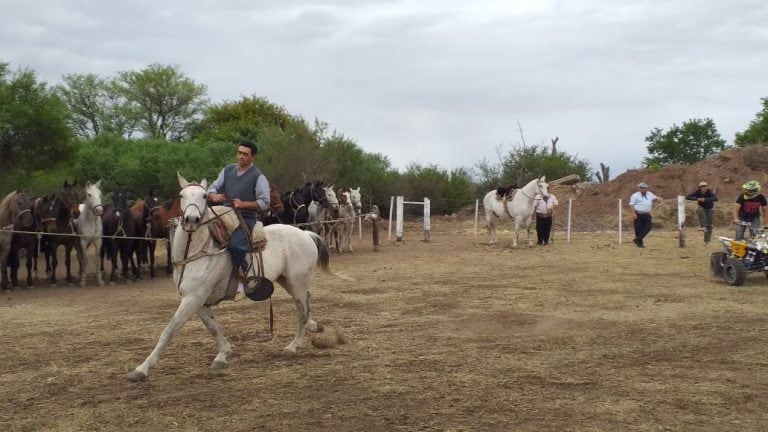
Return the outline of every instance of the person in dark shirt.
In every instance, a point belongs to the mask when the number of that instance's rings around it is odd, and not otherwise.
[[[714,202],[718,201],[716,194],[710,189],[708,183],[705,181],[701,181],[698,185],[697,189],[686,197],[686,200],[697,201],[698,205],[697,214],[700,225],[700,230],[704,231],[704,243],[707,244],[711,241],[713,227],[714,211]]]
[[[765,219],[765,208],[768,203],[765,196],[760,193],[761,186],[759,182],[753,180],[745,183],[742,187],[743,193],[739,195],[733,208],[733,220],[734,224],[738,224],[736,228],[735,240],[743,240],[746,229],[749,228],[753,231],[759,230],[763,226],[765,226],[768,221],[761,219],[761,212],[763,219]],[[741,223],[745,221],[748,225]]]

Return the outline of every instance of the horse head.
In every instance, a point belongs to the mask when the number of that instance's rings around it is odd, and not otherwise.
[[[280,215],[284,213],[285,209],[282,199],[282,193],[277,187],[271,186],[270,189],[270,207],[273,214]]]
[[[23,192],[17,191],[10,204],[11,206],[11,211],[13,215],[13,224],[19,228],[32,228],[34,224],[34,219],[32,213],[32,206],[29,197]]]
[[[189,182],[177,173],[177,176],[181,190],[179,194],[181,209],[181,223],[184,230],[188,232],[192,232],[197,230],[201,224],[207,208],[207,182],[204,178],[201,183],[193,182]]]
[[[162,205],[159,199],[156,195],[154,190],[151,188],[148,194],[143,200],[144,206],[144,219],[145,223],[151,223],[152,221],[160,218],[160,210]]]
[[[99,217],[103,214],[104,208],[102,204],[102,193],[100,189],[101,183],[101,179],[95,183],[90,183],[90,181],[87,182],[85,188],[85,208],[90,209],[95,216]]]
[[[351,202],[354,207],[357,214],[361,214],[362,210],[360,187],[356,188],[350,188],[350,196]]]
[[[334,190],[334,185],[323,188],[325,192],[325,196],[327,200],[328,204],[322,207],[328,208],[329,207],[332,209],[338,209],[339,205],[339,201]]]
[[[548,184],[546,183],[546,179],[544,175],[543,174],[540,178],[536,179],[536,184],[538,189],[537,192],[538,193],[544,198],[548,198],[549,197],[548,188]]]
[[[307,183],[305,186],[305,190],[309,190],[309,194],[304,194],[304,199],[305,203],[310,203],[314,201],[318,202],[323,208],[327,208],[330,204],[329,198],[323,185],[323,181],[316,181],[313,183]]]
[[[349,190],[346,188],[344,188],[339,190],[337,196],[339,203],[340,206],[344,206],[351,205],[351,199]]]
[[[79,217],[80,213],[79,204],[80,204],[78,195],[77,191],[75,187],[75,183],[69,184],[66,179],[59,193],[62,201],[69,214],[69,219],[74,219]]]
[[[128,213],[129,209],[128,205],[129,195],[129,190],[124,187],[116,187],[112,193],[112,200],[115,211],[115,216],[118,221],[122,223]]]
[[[57,208],[54,200],[47,195],[36,199],[35,199],[32,206],[34,215],[44,232],[52,232],[56,230]]]

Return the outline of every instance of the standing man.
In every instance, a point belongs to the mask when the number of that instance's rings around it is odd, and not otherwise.
[[[697,214],[700,225],[700,230],[705,231],[704,238],[705,245],[709,243],[711,239],[713,227],[714,209],[714,202],[718,201],[718,199],[714,192],[708,187],[708,183],[705,181],[701,181],[698,185],[698,189],[686,197],[687,200],[696,201],[698,202]]]
[[[259,212],[269,209],[270,203],[269,182],[253,162],[257,152],[257,146],[251,141],[241,141],[237,148],[236,163],[225,166],[221,171],[218,177],[208,188],[208,200],[215,204],[227,204],[241,213],[243,219],[248,226],[246,231],[240,225],[231,236],[228,248],[235,266],[242,269],[242,276],[248,276],[248,263],[246,258],[249,251],[249,238],[258,218]],[[245,296],[243,283],[239,282],[235,301],[241,301]],[[252,278],[248,284],[249,291],[261,286],[259,278]]]
[[[759,229],[763,226],[768,225],[768,217],[765,216],[765,208],[768,203],[765,196],[760,193],[761,184],[755,180],[744,183],[742,187],[743,193],[739,195],[733,208],[733,223],[737,224],[735,236],[735,240],[743,240],[746,229],[749,228],[754,231]],[[761,207],[763,210],[763,223],[761,226]],[[741,225],[744,221],[749,225]]]
[[[534,204],[536,219],[536,226],[538,245],[548,245],[550,237],[553,222],[554,210],[558,204],[556,196],[550,193],[548,197],[543,197],[537,193],[534,198]]]
[[[650,189],[646,183],[642,182],[637,185],[638,190],[630,197],[629,204],[633,211],[633,215],[635,234],[633,241],[637,247],[644,248],[644,239],[652,228],[652,218],[651,214],[653,207],[653,202],[656,200],[662,201],[662,198],[655,195],[647,189]]]

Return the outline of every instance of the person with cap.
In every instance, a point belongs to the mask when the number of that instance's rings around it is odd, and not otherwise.
[[[733,208],[733,223],[737,224],[735,236],[735,240],[743,240],[745,231],[748,227],[753,231],[759,230],[763,226],[768,225],[768,217],[765,216],[765,208],[767,204],[766,197],[760,193],[761,186],[758,181],[753,180],[747,182],[742,185],[743,193],[739,195]],[[763,222],[761,226],[761,209]]]
[[[635,235],[633,242],[637,247],[644,248],[644,239],[651,230],[652,226],[652,218],[651,214],[653,207],[653,202],[657,200],[661,201],[663,199],[657,196],[648,190],[649,186],[644,181],[637,185],[638,190],[630,197],[629,204],[633,211],[633,216]]]
[[[716,194],[710,189],[708,183],[705,181],[701,181],[698,185],[698,189],[686,196],[686,200],[697,201],[698,205],[697,214],[700,225],[700,230],[704,231],[704,242],[706,246],[711,240],[713,227],[714,211],[714,202],[718,201]]]

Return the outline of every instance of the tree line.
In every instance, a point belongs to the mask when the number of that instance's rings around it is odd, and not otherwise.
[[[395,169],[386,155],[365,151],[352,139],[319,120],[310,121],[259,95],[248,95],[232,101],[210,102],[206,87],[185,76],[178,66],[152,64],[141,70],[120,71],[110,78],[88,73],[64,75],[60,83],[50,86],[28,68],[12,69],[9,63],[0,62],[0,194],[21,187],[35,194],[51,193],[66,179],[80,181],[104,179],[106,193],[114,186],[128,186],[140,197],[152,189],[169,198],[177,194],[176,170],[191,179],[214,178],[224,164],[234,162],[234,143],[245,138],[256,141],[259,149],[257,163],[273,184],[287,191],[313,180],[324,180],[328,185],[362,187],[365,204],[388,204],[391,195],[404,195],[412,200],[430,196],[436,213],[450,213],[473,203],[475,198],[500,185],[522,184],[542,174],[552,179],[575,173],[589,181],[594,172],[588,160],[557,149],[555,144],[513,145],[505,151],[498,147],[498,161],[482,160],[469,167],[448,170],[433,164],[412,163],[403,170]],[[711,120],[692,120],[665,132],[657,127],[648,138],[648,167],[672,163],[692,163],[725,147]],[[736,145],[768,141],[768,98],[764,98],[762,111],[743,133],[737,134]],[[599,180],[608,181],[607,166]]]

